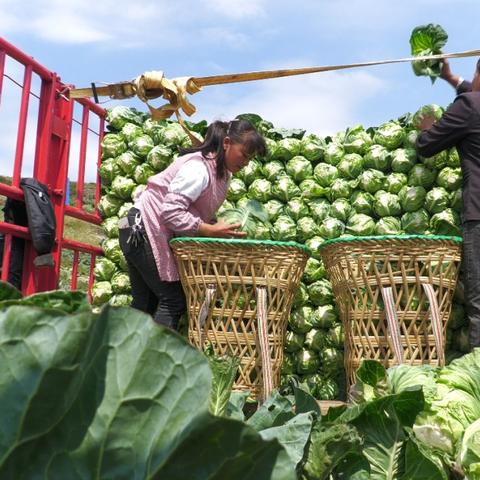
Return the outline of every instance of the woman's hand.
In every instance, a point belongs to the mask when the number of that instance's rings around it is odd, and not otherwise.
[[[238,229],[241,225],[240,223],[234,224],[229,224],[222,220],[214,224],[201,223],[199,229],[199,234],[206,237],[225,238],[241,238],[246,236],[246,232],[239,231]]]

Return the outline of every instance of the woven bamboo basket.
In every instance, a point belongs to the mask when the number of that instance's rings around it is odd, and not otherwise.
[[[283,355],[284,337],[294,295],[298,287],[309,254],[305,246],[292,242],[282,242],[247,240],[229,240],[201,238],[177,238],[169,242],[175,254],[181,281],[186,295],[188,308],[188,337],[191,344],[202,350],[210,343],[217,355],[231,354],[241,359],[233,390],[249,390],[251,398],[260,401],[268,396],[272,389],[279,385]]]
[[[325,241],[321,247],[321,255],[330,279],[345,331],[345,364],[348,387],[356,382],[355,373],[363,359],[376,359],[388,367],[399,363],[445,365],[444,348],[447,322],[450,314],[452,301],[457,282],[461,255],[461,237],[400,235],[398,236],[348,237]]]

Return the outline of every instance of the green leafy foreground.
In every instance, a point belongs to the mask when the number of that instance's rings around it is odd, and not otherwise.
[[[300,384],[291,386],[292,395],[283,395],[276,391],[252,413],[252,405],[247,403],[248,392],[230,392],[239,360],[228,356],[216,357],[209,351],[206,356],[194,349],[179,335],[155,324],[149,316],[130,308],[106,306],[96,315],[77,292],[49,292],[22,299],[18,291],[0,283],[0,403],[0,479],[234,479],[311,480],[334,479],[449,479],[467,472],[469,480],[480,478],[480,453],[478,446],[480,431],[480,349],[443,368],[399,366],[388,370],[375,361],[365,361],[359,370],[353,404],[331,409],[322,417],[317,401]]]

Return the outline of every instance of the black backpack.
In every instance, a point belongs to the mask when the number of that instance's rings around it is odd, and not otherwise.
[[[33,246],[39,255],[49,254],[52,250],[55,242],[56,226],[56,221],[53,206],[49,196],[47,187],[33,178],[22,178],[20,184],[24,194],[29,228]]]

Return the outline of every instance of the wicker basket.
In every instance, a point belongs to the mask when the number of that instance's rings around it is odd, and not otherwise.
[[[452,300],[456,286],[461,256],[461,237],[407,235],[400,236],[348,237],[325,241],[321,247],[321,254],[331,282],[345,331],[345,364],[348,387],[356,382],[355,373],[363,359],[376,359],[388,367],[398,363],[444,365],[444,350],[446,326],[450,313]]]
[[[298,243],[248,240],[228,240],[200,238],[175,238],[170,243],[176,257],[181,281],[187,298],[189,322],[188,337],[191,344],[201,349],[211,344],[216,354],[221,355],[229,353],[240,358],[240,364],[234,390],[250,390],[252,399],[263,400],[279,383],[283,354],[284,336],[294,295],[298,287],[308,256],[308,250]]]

